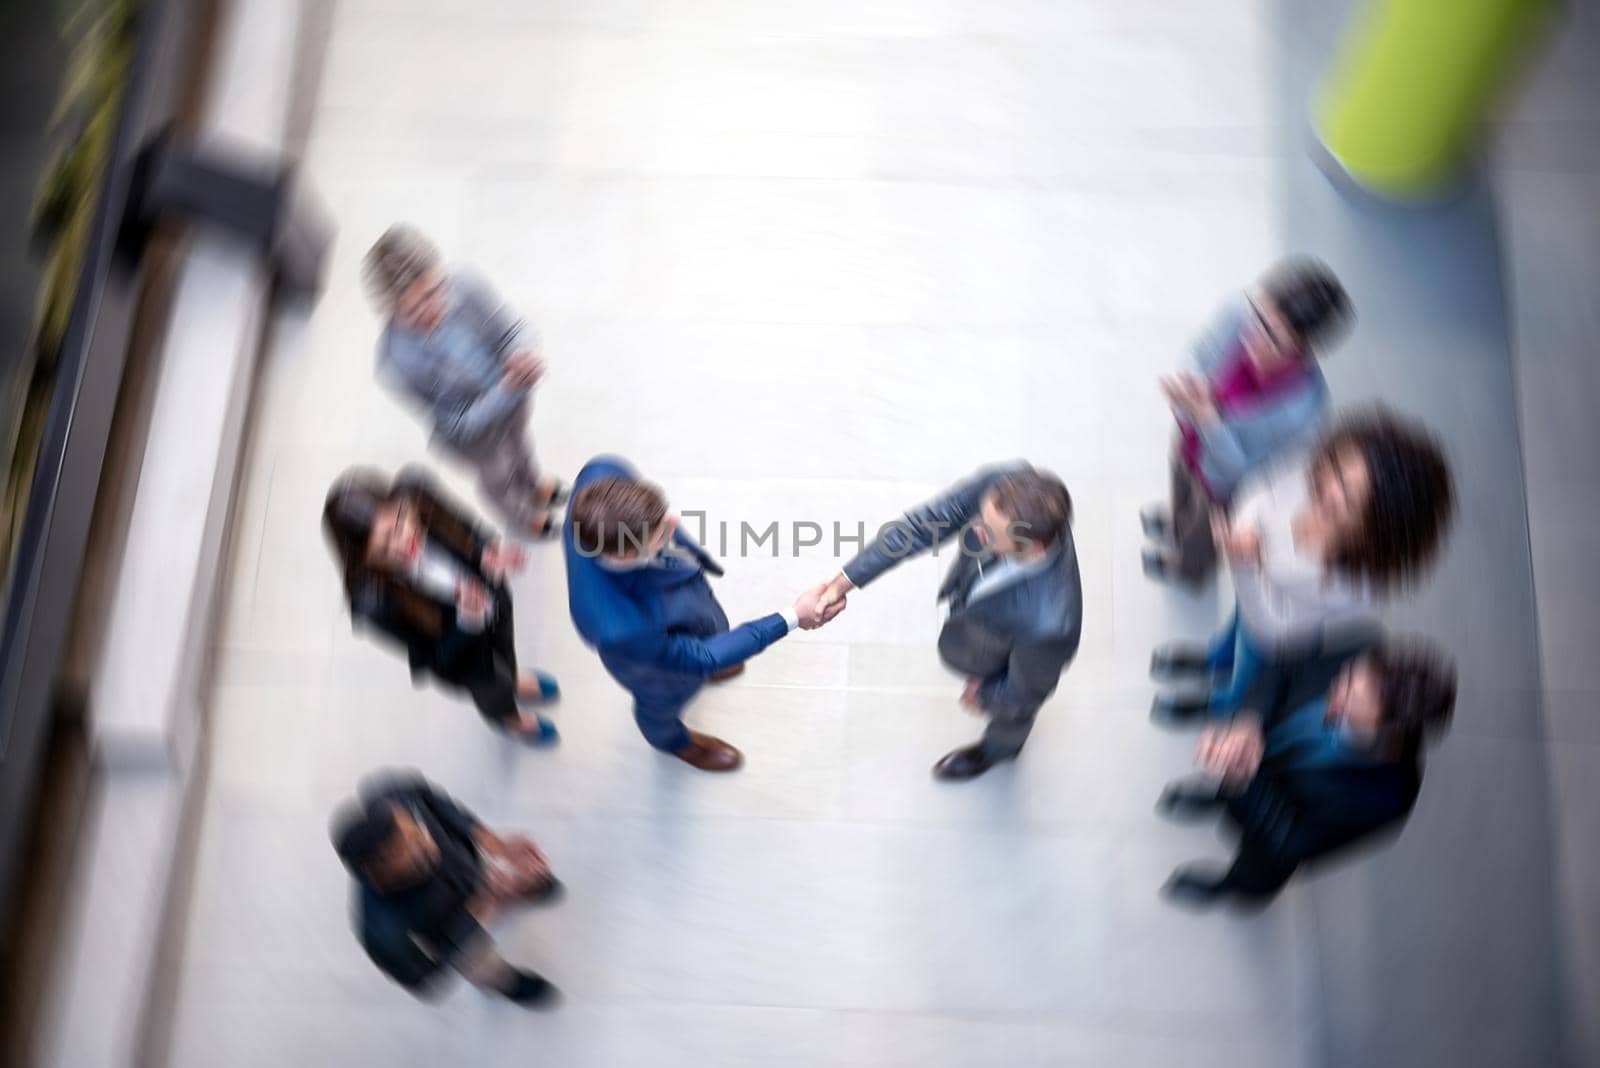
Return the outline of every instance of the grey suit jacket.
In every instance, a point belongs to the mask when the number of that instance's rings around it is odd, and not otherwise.
[[[381,379],[419,404],[431,418],[435,438],[448,445],[466,446],[476,441],[528,402],[529,389],[507,390],[499,378],[506,357],[520,349],[537,347],[537,334],[508,311],[488,286],[469,272],[455,272],[450,277],[451,308],[447,317],[479,340],[484,357],[481,366],[466,366],[431,338],[399,327],[391,320],[381,336],[378,349],[378,373]]]
[[[1082,611],[1081,584],[1071,532],[1064,533],[1048,566],[1002,586],[969,604],[966,598],[978,576],[978,564],[969,541],[957,555],[939,591],[939,599],[950,603],[951,613],[938,640],[941,656],[951,668],[984,680],[978,695],[986,712],[1007,717],[1032,716],[1053,691],[1078,648]],[[1004,475],[1033,469],[1019,461],[986,467],[886,526],[876,539],[842,569],[853,585],[862,588],[903,560],[962,536],[979,514],[980,504],[992,485]]]

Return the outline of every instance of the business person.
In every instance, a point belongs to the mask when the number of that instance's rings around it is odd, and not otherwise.
[[[1267,686],[1254,687],[1243,711],[1229,723],[1207,729],[1196,753],[1203,776],[1169,786],[1157,808],[1177,820],[1225,816],[1241,833],[1237,853],[1226,868],[1197,863],[1178,868],[1163,890],[1169,898],[1198,906],[1229,898],[1259,903],[1272,899],[1299,867],[1403,824],[1421,791],[1423,745],[1441,736],[1450,721],[1456,693],[1454,669],[1444,657],[1424,643],[1394,641],[1313,657],[1297,663]]]
[[[508,964],[485,928],[509,906],[554,901],[562,890],[545,857],[528,837],[497,835],[462,806],[414,771],[386,771],[372,776],[361,788],[358,799],[342,806],[333,819],[331,834],[336,850],[354,879],[353,918],[358,938],[374,964],[397,983],[421,997],[433,993],[440,973],[450,967],[481,989],[527,1007],[548,1007],[557,998],[555,987],[537,973]]]
[[[1403,587],[1416,584],[1436,557],[1454,514],[1454,491],[1448,463],[1435,438],[1421,425],[1376,406],[1342,417],[1309,454],[1273,467],[1242,487],[1231,519],[1218,518],[1214,534],[1227,556],[1236,593],[1234,618],[1206,649],[1173,645],[1154,652],[1151,668],[1156,677],[1198,676],[1208,684],[1219,674],[1230,679],[1203,699],[1158,695],[1152,713],[1158,721],[1178,722],[1211,715],[1231,716],[1256,673],[1343,644],[1376,627],[1381,600]]]
[[[530,537],[553,537],[558,528],[551,510],[562,502],[565,491],[557,479],[540,475],[528,432],[534,390],[546,371],[536,332],[508,312],[486,284],[465,271],[446,272],[435,246],[412,227],[397,224],[382,235],[366,256],[363,273],[373,301],[387,319],[378,346],[379,379],[419,407],[431,422],[434,443],[476,472],[482,491],[514,531]]]
[[[723,575],[723,568],[680,527],[659,487],[642,479],[625,460],[603,456],[590,461],[578,475],[564,533],[570,612],[581,638],[598,652],[605,669],[634,697],[635,721],[648,744],[701,770],[724,773],[739,766],[743,755],[726,741],[688,728],[682,721],[683,710],[708,680],[719,681],[739,672],[745,662],[798,627],[811,630],[833,618],[845,605],[841,599],[824,611],[817,606],[818,589],[803,594],[789,611],[775,612],[732,628],[706,577]]]
[[[512,600],[504,579],[526,564],[522,550],[499,539],[441,493],[426,472],[411,467],[391,483],[376,472],[352,469],[336,480],[324,503],[323,524],[338,561],[354,627],[370,626],[406,650],[414,681],[429,673],[449,686],[466,690],[487,722],[534,745],[551,745],[559,738],[555,725],[538,713],[560,696],[556,680],[546,673],[518,671],[514,640]]]
[[[851,589],[863,588],[906,558],[959,538],[958,551],[937,596],[949,606],[937,647],[945,664],[968,678],[960,700],[969,710],[989,718],[980,742],[954,750],[934,765],[934,776],[951,782],[976,778],[998,762],[1016,758],[1029,735],[1040,706],[1054,692],[1079,643],[1082,610],[1080,578],[1070,526],[1072,514],[1070,494],[1057,477],[1021,462],[985,468],[890,523],[822,589],[821,605],[839,604]]]
[[[1217,562],[1209,515],[1216,506],[1227,507],[1239,485],[1276,458],[1309,445],[1322,429],[1329,411],[1328,389],[1316,361],[1339,339],[1352,315],[1348,296],[1330,269],[1314,260],[1294,259],[1279,264],[1249,290],[1230,301],[1190,351],[1190,370],[1162,378],[1161,386],[1179,426],[1171,463],[1171,493],[1168,505],[1152,505],[1141,511],[1141,523],[1151,542],[1142,555],[1147,575],[1195,587],[1211,576]]]

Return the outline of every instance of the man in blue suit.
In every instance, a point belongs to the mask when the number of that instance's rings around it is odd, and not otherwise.
[[[732,629],[708,582],[707,574],[721,576],[723,568],[678,526],[659,487],[643,480],[624,460],[603,456],[590,461],[578,476],[563,533],[572,619],[582,639],[597,650],[608,673],[635,697],[635,720],[648,743],[704,771],[731,771],[742,762],[740,751],[722,740],[686,728],[681,713],[708,679],[716,681],[738,673],[745,662],[798,627],[811,630],[833,618],[844,607],[841,600],[822,610],[817,604],[820,587],[803,594],[788,612],[775,612]]]

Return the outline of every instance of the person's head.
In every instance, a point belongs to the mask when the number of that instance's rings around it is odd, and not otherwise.
[[[613,563],[643,563],[655,557],[667,543],[677,526],[677,517],[669,515],[666,498],[659,487],[647,481],[622,477],[613,477],[598,480],[586,486],[574,496],[569,507],[575,543],[581,554],[599,556]]]
[[[426,828],[415,820],[406,808],[392,801],[383,800],[365,804],[353,803],[334,817],[331,835],[336,850],[351,873],[381,892],[401,889],[415,884],[434,868],[439,858],[439,848]]]
[[[1352,308],[1344,288],[1326,265],[1314,260],[1296,258],[1277,265],[1251,290],[1243,340],[1249,358],[1260,369],[1267,370],[1292,360],[1310,360],[1324,353],[1352,318]]]
[[[375,472],[355,471],[343,475],[328,492],[323,513],[323,525],[347,578],[357,569],[397,570],[413,557],[422,534],[421,524],[415,505],[405,498],[394,494],[389,482]]]
[[[384,233],[366,255],[363,265],[363,276],[374,303],[406,328],[425,333],[435,329],[448,311],[448,280],[437,248],[420,232],[406,224],[396,224]]]
[[[1053,545],[1070,526],[1072,515],[1072,502],[1066,487],[1059,478],[1048,472],[1029,470],[1002,476],[981,499],[979,520],[975,526],[979,539],[999,555],[1025,555],[1044,551]]]
[[[1456,671],[1449,659],[1421,640],[1385,642],[1350,663],[1335,680],[1328,696],[1327,721],[1338,726],[1353,743],[1391,758],[1413,753],[1425,740],[1439,736],[1449,725],[1456,698]]]
[[[1454,490],[1448,463],[1435,437],[1419,425],[1377,406],[1343,418],[1324,436],[1314,453],[1309,470],[1311,506],[1321,527],[1328,532],[1328,562],[1338,570],[1382,588],[1408,582],[1421,573],[1435,557],[1454,515]]]

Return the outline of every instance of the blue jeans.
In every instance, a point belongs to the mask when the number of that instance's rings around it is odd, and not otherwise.
[[[1228,719],[1237,712],[1250,685],[1270,659],[1268,653],[1251,641],[1247,629],[1242,625],[1236,609],[1227,625],[1208,645],[1206,657],[1207,667],[1215,673],[1230,671],[1229,680],[1223,685],[1212,690],[1207,703],[1207,713],[1211,718]]]

